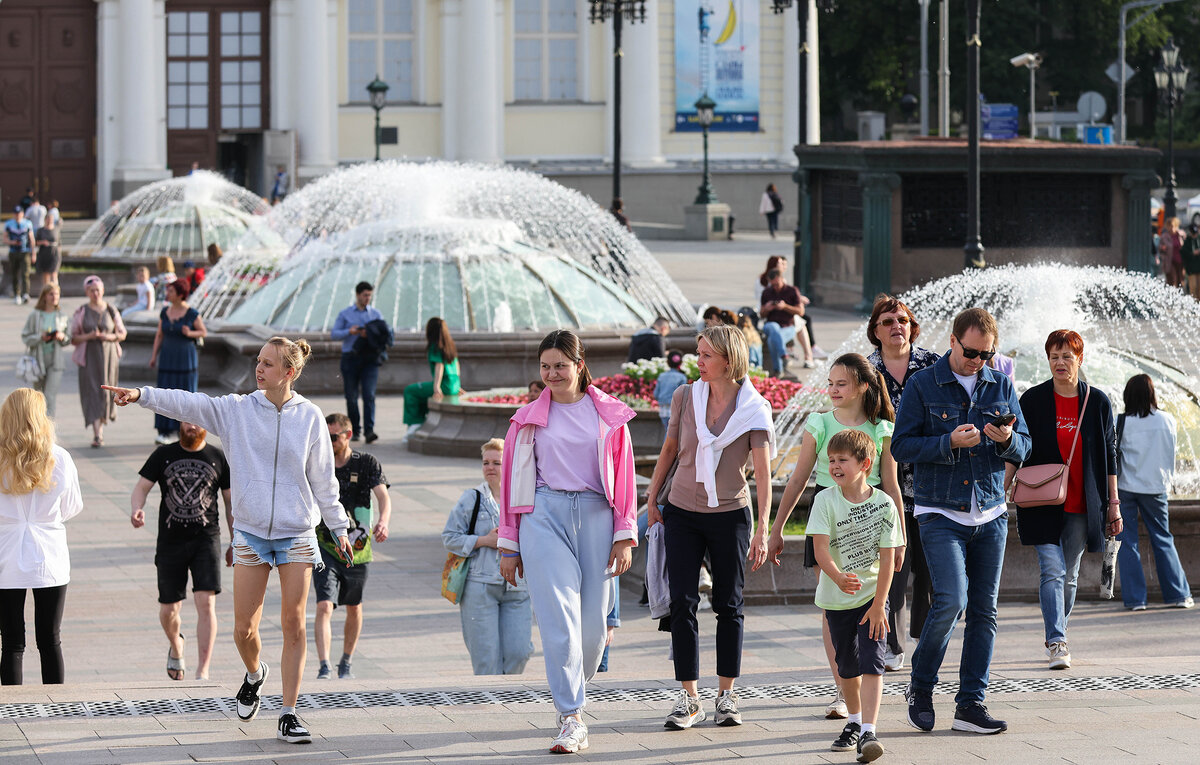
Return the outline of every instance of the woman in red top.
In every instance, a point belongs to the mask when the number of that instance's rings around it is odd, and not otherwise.
[[[1071,659],[1066,636],[1067,623],[1075,600],[1079,568],[1083,552],[1102,552],[1105,537],[1119,534],[1122,526],[1117,488],[1115,432],[1112,407],[1105,393],[1079,380],[1084,344],[1082,337],[1072,330],[1057,330],[1049,334],[1045,346],[1052,378],[1026,391],[1019,400],[1032,439],[1032,450],[1024,465],[1069,464],[1068,485],[1065,504],[1018,510],[1018,530],[1022,544],[1036,546],[1041,576],[1039,593],[1050,669],[1069,669]],[[1017,466],[1009,465],[1006,472],[1006,488],[1010,485]]]

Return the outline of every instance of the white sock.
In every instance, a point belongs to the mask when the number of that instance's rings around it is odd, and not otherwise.
[[[280,712],[280,717],[289,714],[295,714],[295,706],[282,706]]]
[[[862,725],[861,724],[862,720],[862,716],[861,713],[848,714],[848,722]]]
[[[861,734],[874,733],[876,729],[876,725],[869,723],[861,723]]]
[[[252,683],[257,683],[263,679],[263,674],[261,670],[261,663],[260,666],[259,671],[255,673],[246,673],[246,679]]]

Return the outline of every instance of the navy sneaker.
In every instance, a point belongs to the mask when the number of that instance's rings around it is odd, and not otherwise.
[[[904,693],[908,702],[907,715],[907,721],[913,727],[926,732],[933,731],[935,718],[931,692],[916,689],[910,684]]]
[[[984,734],[997,734],[1007,730],[1007,723],[992,717],[982,703],[974,702],[967,705],[957,707],[952,725],[952,730]]]
[[[857,748],[857,762],[862,763],[868,763],[880,758],[886,752],[883,746],[877,739],[874,732],[866,732],[860,737]]]

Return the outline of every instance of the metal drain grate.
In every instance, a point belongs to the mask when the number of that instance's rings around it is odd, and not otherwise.
[[[374,707],[493,705],[529,703],[551,703],[549,691],[530,688],[509,689],[396,692],[382,691],[316,693],[300,695],[299,707],[307,709],[348,709]],[[0,719],[16,720],[46,718],[125,717],[189,714],[235,714],[234,700],[227,697],[196,699],[157,699],[130,701],[23,703],[0,704]],[[1200,673],[1144,676],[1064,677],[1016,679],[992,679],[988,694],[1032,694],[1054,692],[1085,692],[1200,688]],[[780,685],[745,686],[737,689],[741,698],[763,700],[828,698],[835,691],[830,683],[795,683]],[[588,699],[595,702],[669,702],[677,696],[679,689],[670,687],[638,688],[594,687],[588,690]],[[906,686],[906,682],[887,682],[884,686],[884,695],[901,696]],[[263,696],[263,710],[278,710],[282,704],[280,696]],[[935,688],[934,694],[947,695],[956,693],[958,684],[942,683]],[[715,689],[700,689],[700,695],[707,700],[715,697]]]

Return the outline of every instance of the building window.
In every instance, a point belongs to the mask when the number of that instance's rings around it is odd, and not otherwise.
[[[261,68],[262,46],[262,13],[258,11],[220,13],[220,128],[227,130],[262,129],[262,101],[263,81]]]
[[[388,98],[389,103],[413,102],[414,98],[414,0],[348,0],[348,39],[347,90],[350,103],[364,103],[370,99],[365,87],[378,76],[389,85]]]
[[[863,220],[862,201],[863,197],[857,174],[850,172],[827,172],[820,175],[821,241],[833,243],[856,244],[862,242],[862,226]]]
[[[578,99],[577,49],[579,42],[576,0],[514,0],[514,97],[516,101],[570,101]]]
[[[209,88],[208,67],[209,43],[208,26],[209,14],[205,12],[173,12],[167,14],[167,57],[167,120],[169,129],[196,129],[203,130],[208,128],[208,94]]]

